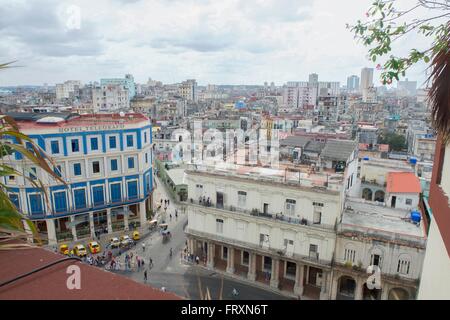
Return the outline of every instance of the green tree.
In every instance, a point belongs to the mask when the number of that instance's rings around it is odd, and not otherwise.
[[[404,136],[399,134],[391,133],[387,133],[386,135],[382,136],[378,139],[378,143],[383,144],[388,144],[391,151],[392,150],[397,151],[401,151],[405,149],[406,147],[406,140]]]
[[[47,192],[44,185],[39,179],[35,180],[29,178],[24,168],[14,169],[12,157],[14,152],[20,153],[24,159],[24,163],[30,163],[43,170],[48,174],[61,183],[65,184],[64,180],[54,173],[53,169],[55,164],[35,142],[20,131],[19,127],[11,117],[0,114],[0,181],[5,181],[2,177],[13,176],[18,176],[23,177],[35,187],[41,189],[48,204]],[[33,233],[33,237],[40,243],[37,231],[31,220],[19,211],[10,199],[8,194],[9,190],[8,186],[0,182],[0,250],[13,249],[30,246],[22,241],[28,237],[27,229]],[[12,62],[8,63],[0,64],[0,70],[11,67]]]
[[[356,38],[369,48],[368,52],[370,58],[374,63],[378,60],[383,60],[381,79],[384,84],[390,84],[394,79],[399,80],[399,76],[405,76],[406,71],[413,65],[420,61],[423,61],[428,64],[431,58],[443,50],[448,49],[448,44],[446,40],[449,34],[448,21],[450,17],[450,2],[445,0],[417,0],[407,8],[403,9],[398,8],[399,3],[394,0],[375,0],[366,14],[366,21],[359,20],[353,25],[346,25],[354,34]],[[405,56],[396,56],[391,54],[395,42],[406,35],[415,33],[418,36],[424,36],[430,40],[429,45],[423,48],[409,48],[409,53]],[[428,17],[421,17],[422,9],[427,9]]]

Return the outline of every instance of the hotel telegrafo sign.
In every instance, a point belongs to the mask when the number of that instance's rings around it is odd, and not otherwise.
[[[100,131],[109,130],[115,130],[124,129],[125,125],[123,124],[115,124],[113,125],[95,125],[89,126],[71,127],[67,127],[59,128],[59,132],[63,133],[76,132]]]

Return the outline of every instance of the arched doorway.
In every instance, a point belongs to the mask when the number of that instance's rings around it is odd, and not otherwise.
[[[377,190],[375,193],[374,197],[374,201],[380,202],[384,202],[385,194],[385,192],[381,190]]]
[[[363,300],[381,300],[381,289],[370,289],[368,288],[366,282],[363,286]]]
[[[402,288],[394,288],[389,291],[388,300],[409,300],[410,298],[408,291]]]
[[[343,276],[339,279],[338,284],[338,291],[336,299],[339,300],[351,300],[355,299],[355,297],[356,281],[352,278],[348,276]]]
[[[362,198],[369,201],[372,201],[372,190],[369,188],[364,188],[362,192]]]

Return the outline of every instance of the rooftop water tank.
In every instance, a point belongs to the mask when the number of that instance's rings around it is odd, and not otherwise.
[[[367,156],[363,157],[363,160],[369,160],[369,158],[370,157]]]
[[[412,211],[411,214],[411,218],[412,222],[416,223],[420,223],[421,219],[421,216],[420,212],[416,211]]]
[[[412,157],[409,159],[410,164],[416,164],[417,163],[417,159]]]

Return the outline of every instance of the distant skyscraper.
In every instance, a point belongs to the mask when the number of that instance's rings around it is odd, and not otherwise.
[[[355,75],[352,75],[347,78],[347,90],[350,92],[355,92],[359,90],[359,85],[360,79],[359,77]]]
[[[363,100],[363,101],[367,101],[373,88],[373,68],[363,68],[361,71],[361,82],[360,87],[362,92]]]
[[[318,74],[313,73],[309,75],[309,83],[310,85],[315,84],[319,83],[318,82]]]

